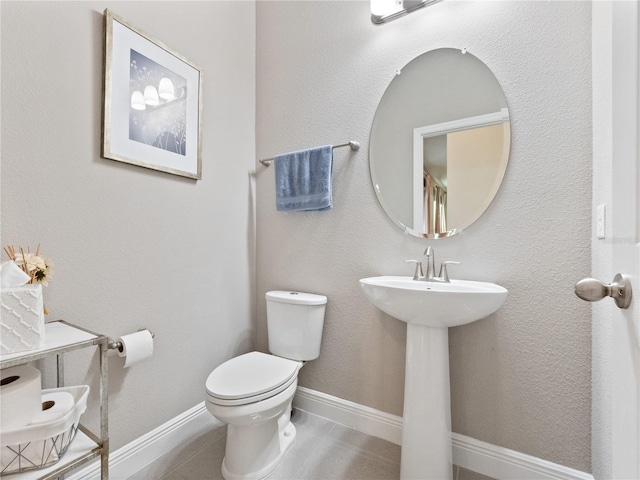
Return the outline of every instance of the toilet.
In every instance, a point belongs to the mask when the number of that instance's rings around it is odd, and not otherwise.
[[[266,293],[269,354],[253,351],[228,360],[212,371],[206,382],[206,407],[213,416],[228,425],[225,455],[222,465],[222,474],[225,480],[256,479],[265,478],[275,470],[296,437],[296,428],[290,421],[292,400],[296,391],[298,372],[305,362],[319,357],[327,296],[291,291],[272,291]]]

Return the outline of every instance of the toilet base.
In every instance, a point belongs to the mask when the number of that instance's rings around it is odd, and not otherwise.
[[[259,480],[267,478],[280,464],[284,456],[295,440],[296,434],[296,427],[289,421],[290,413],[285,413],[278,421],[271,424],[278,428],[278,433],[274,435],[263,428],[260,435],[256,429],[228,425],[227,438],[227,452],[222,463],[222,475],[225,480]],[[230,442],[237,442],[245,447],[241,449],[241,455],[232,456],[228,458],[229,446]],[[267,445],[265,449],[264,436],[271,435],[271,439],[267,439]],[[254,446],[259,446],[261,450],[259,453],[255,451]],[[246,462],[260,463],[265,465],[251,465]],[[234,468],[239,466],[241,471]]]
[[[284,455],[294,441],[296,434],[295,426],[291,422],[292,401],[297,387],[297,376],[290,385],[283,391],[269,398],[252,403],[234,406],[221,406],[207,399],[206,404],[208,411],[221,421],[227,424],[227,433],[225,454],[222,467],[222,474],[225,480],[259,480],[267,477],[277,468]]]

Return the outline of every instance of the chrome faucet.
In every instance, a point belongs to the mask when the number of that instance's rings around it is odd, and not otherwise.
[[[426,274],[423,279],[427,281],[433,281],[435,273],[435,253],[434,249],[430,246],[428,246],[423,253],[426,258],[427,265],[426,270]]]
[[[423,268],[422,261],[418,260],[404,260],[408,263],[411,262],[416,264],[415,274],[414,272],[413,280],[420,281],[450,283],[450,280],[447,269],[447,265],[452,264],[460,265],[460,262],[452,261],[443,261],[441,264],[438,276],[435,276],[435,252],[433,248],[429,246],[425,250],[423,254],[426,258],[426,272],[423,274]]]

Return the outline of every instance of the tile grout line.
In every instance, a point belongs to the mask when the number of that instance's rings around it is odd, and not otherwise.
[[[317,442],[315,446],[309,453],[305,458],[303,462],[295,469],[293,478],[300,478],[299,473],[304,471],[305,467],[310,461],[313,456],[320,448],[323,443],[329,438],[329,434],[332,430],[336,428],[336,422],[331,422],[331,428],[325,433],[318,437],[321,440]],[[313,415],[313,414],[299,410],[298,411],[298,415],[301,415],[302,411],[306,416]],[[312,435],[309,433],[304,433],[307,435]],[[287,452],[288,455],[292,452]],[[295,428],[298,428],[297,424]]]
[[[167,478],[167,480],[176,480],[174,476],[178,476],[182,480],[188,480],[188,478],[178,472],[182,469],[198,455],[203,452],[209,449],[213,449],[214,444],[222,439],[226,436],[226,433],[215,435],[215,438],[209,441],[205,441],[201,438],[194,441],[198,443],[202,443],[202,445],[198,445],[196,449],[184,459],[179,462],[163,475],[162,478]]]

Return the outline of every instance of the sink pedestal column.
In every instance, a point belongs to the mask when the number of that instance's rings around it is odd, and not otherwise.
[[[406,363],[401,461],[401,480],[435,480],[452,479],[452,454],[448,329],[407,323]]]

